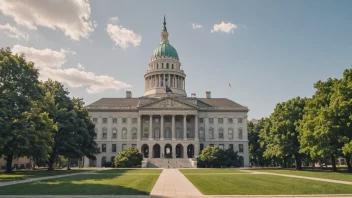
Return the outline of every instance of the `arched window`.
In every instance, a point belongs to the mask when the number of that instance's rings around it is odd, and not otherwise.
[[[182,134],[180,129],[178,126],[176,129],[176,138],[182,138]]]
[[[238,128],[238,139],[243,139],[243,133],[242,128]]]
[[[209,139],[214,139],[214,130],[215,129],[211,128],[209,130]]]
[[[132,139],[137,139],[137,130],[138,129],[134,128],[132,130]]]
[[[144,127],[143,134],[143,138],[148,138],[149,136],[149,131],[147,127],[145,129]]]
[[[228,131],[228,137],[231,141],[233,138],[233,129],[230,128]]]
[[[165,138],[171,138],[171,130],[168,126],[165,130]]]
[[[174,69],[174,65],[172,63],[172,69]]]
[[[117,130],[115,127],[112,131],[112,139],[117,139]]]
[[[101,162],[101,167],[105,167],[106,161],[106,157],[104,157],[106,156],[102,157]]]
[[[122,139],[127,139],[127,130],[128,129],[124,128],[122,130]]]
[[[157,126],[154,130],[154,138],[160,138],[160,130]]]
[[[107,139],[107,128],[103,128],[103,130],[101,131],[103,131],[102,135],[102,139]]]
[[[224,139],[224,132],[223,128],[220,128],[219,131],[219,139]]]
[[[192,136],[193,136],[191,132],[191,128],[188,127],[187,130],[187,138],[192,138]]]
[[[166,66],[167,69],[169,69],[169,63],[167,63]]]
[[[199,130],[199,137],[200,139],[204,139],[204,130],[205,129],[201,128]]]

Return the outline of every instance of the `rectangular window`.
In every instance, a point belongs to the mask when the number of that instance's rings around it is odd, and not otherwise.
[[[102,144],[102,152],[105,153],[106,151],[106,144]]]
[[[107,122],[107,118],[103,118],[103,123],[106,124]]]
[[[117,122],[117,118],[113,118],[113,123],[116,124]]]
[[[243,144],[239,144],[239,152],[241,152],[242,154],[243,150]]]
[[[219,147],[220,149],[224,150],[224,144],[220,144]]]
[[[232,118],[228,118],[228,123],[231,124],[233,123],[233,119]]]
[[[122,118],[122,123],[125,124],[127,123],[127,118]]]
[[[116,144],[112,144],[112,152],[116,152]]]
[[[180,123],[180,119],[176,119],[176,123]]]
[[[199,122],[201,125],[204,121],[204,119],[203,118],[199,118]]]
[[[243,121],[243,119],[242,118],[238,118],[238,123],[242,123]]]
[[[97,118],[93,118],[93,122],[96,123],[97,123]]]
[[[222,131],[220,131],[219,134],[219,139],[224,139],[224,135]]]
[[[229,149],[232,149],[233,151],[233,144],[229,144]]]
[[[210,147],[213,147],[215,145],[213,144],[209,144]]]
[[[114,129],[112,131],[112,139],[117,139],[117,131],[118,130]]]
[[[132,122],[133,124],[137,124],[137,118],[132,118]]]
[[[204,144],[200,144],[200,151],[201,153],[204,148]]]
[[[223,124],[223,118],[218,118],[218,122],[219,124]]]
[[[125,150],[126,146],[126,144],[122,144],[122,150]]]
[[[188,117],[186,120],[187,123],[190,123],[190,119]]]
[[[209,118],[209,123],[212,124],[213,124],[214,121],[213,118]]]
[[[136,144],[132,144],[132,148],[137,148],[137,145]]]

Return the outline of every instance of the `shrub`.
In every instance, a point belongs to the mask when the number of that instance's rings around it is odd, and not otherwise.
[[[135,167],[139,165],[141,165],[141,161],[143,160],[143,155],[136,149],[131,147],[127,147],[126,149],[117,154],[114,161],[115,167]]]

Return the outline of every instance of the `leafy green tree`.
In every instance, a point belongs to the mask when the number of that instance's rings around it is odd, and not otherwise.
[[[199,162],[199,166],[210,167],[215,167],[213,168],[219,167],[226,166],[228,162],[228,160],[225,155],[225,151],[216,146],[209,146],[202,150],[202,152],[197,158]]]
[[[248,129],[249,149],[250,157],[252,165],[253,164],[259,165],[260,166],[264,166],[265,164],[265,160],[263,156],[264,150],[265,152],[265,148],[264,143],[262,147],[261,144],[261,142],[262,140],[260,136],[260,131],[263,130],[265,122],[267,118],[261,118],[256,125],[252,124],[254,123],[250,121],[249,120],[247,129]],[[269,162],[270,164],[270,159]]]
[[[141,165],[141,163],[143,159],[143,154],[139,152],[136,148],[131,147],[127,147],[126,149],[122,151],[117,154],[114,160],[114,163],[116,167],[135,167]]]
[[[240,167],[241,163],[240,165],[239,157],[237,152],[234,152],[233,148],[228,148],[227,150],[226,148],[224,155],[224,159],[223,159],[225,163],[223,163],[227,166],[225,167]]]
[[[304,109],[307,99],[298,97],[296,97],[286,102],[280,103],[275,108],[273,113],[270,116],[270,127],[266,129],[266,133],[263,137],[265,138],[266,149],[263,156],[270,157],[278,157],[283,159],[285,167],[287,167],[287,160],[293,156],[295,157],[296,167],[297,170],[301,170],[301,162],[300,143],[298,140],[299,132],[299,126],[304,114]]]
[[[42,141],[42,134],[45,138],[45,128],[51,126],[45,126],[51,124],[47,116],[34,101],[39,101],[43,100],[43,93],[40,88],[40,84],[38,80],[38,70],[34,68],[34,63],[26,61],[24,55],[13,55],[10,49],[6,48],[7,49],[0,49],[0,129],[0,155],[5,155],[7,161],[6,168],[6,172],[12,172],[12,161],[14,157],[20,157],[28,154],[38,142]],[[39,114],[35,116],[31,110]]]

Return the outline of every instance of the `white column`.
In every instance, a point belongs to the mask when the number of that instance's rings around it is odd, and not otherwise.
[[[139,115],[137,119],[137,127],[138,125],[137,132],[137,140],[141,140],[141,130],[142,132],[141,127],[141,119],[142,115]]]
[[[149,136],[149,140],[153,140],[153,135],[152,137],[153,133],[152,126],[152,120],[153,122],[152,117],[152,115],[149,115],[150,119],[150,125]]]
[[[183,157],[184,158],[188,158],[187,153],[187,146],[189,145],[185,144],[182,146],[184,147],[183,152],[184,150]]]
[[[172,140],[175,140],[176,139],[175,130],[175,115],[172,115]]]
[[[160,140],[164,140],[164,115],[161,114],[160,117],[161,115],[161,123],[160,136]]]
[[[187,131],[186,120],[186,116],[188,115],[182,115],[184,116],[183,119],[183,127],[184,125],[183,130],[183,139],[186,140],[187,140]]]
[[[166,77],[165,79],[166,75],[167,74],[163,74],[163,87],[166,87]]]
[[[198,140],[198,117],[199,116],[195,115],[195,134],[194,139],[197,140]]]

